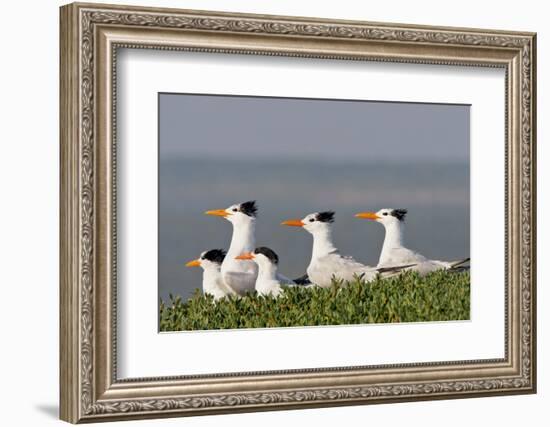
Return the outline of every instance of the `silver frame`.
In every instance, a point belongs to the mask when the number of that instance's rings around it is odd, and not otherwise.
[[[61,179],[60,382],[61,418],[72,423],[81,422],[296,408],[527,393],[536,391],[536,293],[535,72],[536,36],[532,33],[344,21],[76,3],[61,7],[61,80],[60,91]],[[503,359],[244,373],[162,378],[117,379],[116,366],[116,58],[118,48],[183,50],[232,54],[272,55],[350,60],[498,67],[506,69],[506,145],[506,231],[506,296],[505,355]]]

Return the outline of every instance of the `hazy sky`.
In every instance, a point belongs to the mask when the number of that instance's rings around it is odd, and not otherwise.
[[[427,104],[362,101],[328,100],[176,94],[159,94],[161,144],[160,151],[161,158],[182,155],[188,157],[212,157],[322,159],[363,162],[384,160],[407,161],[437,160],[464,161],[469,159],[469,106],[452,104]]]

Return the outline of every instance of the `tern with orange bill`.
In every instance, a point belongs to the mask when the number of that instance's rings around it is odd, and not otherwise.
[[[253,251],[255,247],[255,230],[257,211],[256,201],[248,201],[246,202],[232,205],[226,209],[210,210],[204,214],[222,217],[231,223],[233,227],[233,231],[230,245],[226,256],[221,265],[221,274],[225,284],[238,294],[241,295],[254,290],[256,280],[258,272],[257,264],[251,260],[245,261],[236,260],[235,257],[245,252]]]
[[[293,219],[282,222],[282,225],[300,227],[312,234],[313,238],[313,244],[311,260],[307,269],[307,273],[312,283],[318,286],[326,288],[331,286],[333,279],[348,281],[352,281],[359,277],[363,280],[368,281],[375,279],[380,272],[376,268],[367,266],[357,261],[349,256],[343,256],[335,246],[332,239],[332,227],[331,225],[334,221],[334,212],[330,211],[312,213],[301,219]]]
[[[186,267],[201,267],[203,270],[203,276],[202,289],[204,294],[212,295],[215,301],[229,295],[235,295],[235,291],[225,284],[221,274],[221,266],[225,256],[225,252],[220,249],[213,249],[201,253],[200,258],[187,262]]]
[[[454,261],[449,261],[431,260],[419,253],[405,247],[403,241],[404,221],[407,213],[407,209],[390,209],[386,208],[375,212],[362,212],[355,215],[356,217],[371,220],[382,224],[385,228],[385,237],[377,267],[380,268],[390,268],[398,265],[411,264],[415,264],[407,269],[417,271],[423,275],[433,271],[442,269],[449,270],[463,270],[469,268],[465,265],[469,262],[470,258]]]
[[[237,260],[243,261],[252,260],[258,265],[258,274],[255,286],[256,291],[261,295],[279,296],[283,289],[281,285],[296,285],[293,281],[277,273],[279,261],[278,255],[271,249],[266,247],[258,247],[253,251],[244,253],[236,257]]]

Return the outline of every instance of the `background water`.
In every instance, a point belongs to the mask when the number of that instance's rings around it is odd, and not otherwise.
[[[372,266],[377,263],[384,235],[383,225],[352,217],[356,212],[386,208],[407,208],[409,212],[405,224],[405,241],[408,246],[431,258],[447,260],[469,256],[469,216],[470,202],[469,163],[465,161],[403,161],[391,162],[380,160],[373,162],[364,161],[319,159],[242,160],[204,156],[191,158],[177,155],[160,158],[159,213],[159,297],[167,301],[169,293],[187,298],[202,282],[202,269],[184,267],[187,261],[195,258],[204,250],[216,248],[228,248],[232,230],[231,224],[222,218],[203,215],[205,210],[225,208],[234,203],[255,199],[259,207],[256,230],[257,246],[269,246],[280,255],[280,272],[292,278],[303,275],[310,260],[312,240],[311,235],[303,230],[279,225],[282,220],[304,216],[315,211],[332,210],[336,212],[333,235],[337,246],[343,254],[352,255],[360,261]]]

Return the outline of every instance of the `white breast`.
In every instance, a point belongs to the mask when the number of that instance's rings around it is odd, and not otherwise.
[[[258,280],[256,283],[256,291],[261,295],[270,295],[275,297],[279,296],[282,290],[280,283],[276,280]]]

